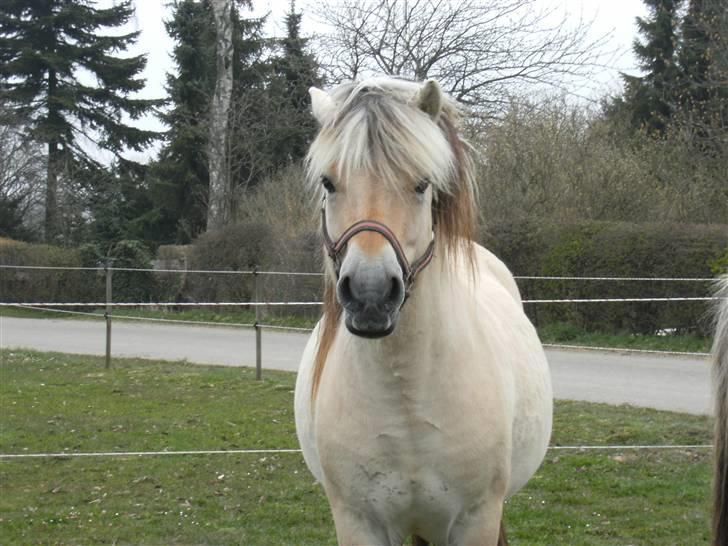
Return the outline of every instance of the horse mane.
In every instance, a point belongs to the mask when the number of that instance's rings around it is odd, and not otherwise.
[[[336,112],[321,128],[309,151],[306,161],[308,183],[316,187],[322,174],[333,168],[343,182],[358,171],[370,172],[384,183],[398,191],[403,191],[402,181],[427,178],[434,188],[433,215],[436,228],[436,251],[448,256],[452,263],[461,254],[474,270],[474,248],[472,244],[475,235],[477,219],[475,174],[470,145],[459,136],[460,108],[452,98],[443,95],[441,112],[435,121],[418,107],[416,101],[423,83],[391,78],[376,78],[361,82],[341,85],[329,93],[336,104]],[[336,298],[335,274],[328,267],[325,279],[322,325],[319,331],[317,351],[315,355],[312,388],[312,401],[316,396],[327,357],[340,326],[342,309]]]

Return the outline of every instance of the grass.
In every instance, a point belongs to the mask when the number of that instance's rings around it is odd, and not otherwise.
[[[203,308],[185,308],[178,310],[143,308],[125,308],[121,307],[113,310],[112,315],[140,318],[170,319],[175,320],[210,322],[223,324],[253,324],[256,320],[255,311],[251,309],[245,309],[223,308],[219,309]],[[22,318],[42,318],[92,320],[100,319],[83,315],[75,315],[42,310],[13,307],[0,307],[0,315]],[[270,325],[303,328],[313,328],[318,319],[303,316],[283,315],[272,313],[264,313],[262,322]],[[102,317],[105,311],[101,309],[91,309],[84,312],[93,312]],[[310,314],[316,315],[318,310]]]
[[[9,544],[62,544],[335,544],[333,525],[322,489],[312,480],[299,453],[271,455],[230,455],[0,460],[0,538]],[[102,358],[7,350],[0,352],[0,453],[275,448],[297,448],[292,411],[294,374],[270,371],[263,382],[254,382],[252,370],[115,358],[115,368],[104,371]],[[683,450],[637,452],[626,450],[614,452],[550,452],[538,474],[507,504],[506,517],[511,545],[663,545],[708,544],[709,452]],[[553,443],[558,445],[593,444],[702,444],[711,442],[708,418],[635,408],[562,401],[556,404]]]
[[[543,343],[555,343],[588,346],[684,352],[710,352],[712,338],[691,334],[671,334],[657,335],[635,334],[627,332],[618,333],[596,332],[589,332],[567,323],[557,323],[539,327],[539,334]]]
[[[556,323],[539,328],[539,334],[543,343],[568,344],[572,345],[640,349],[682,352],[710,352],[711,338],[687,334],[661,335],[648,335],[621,333],[588,332],[568,324]],[[232,309],[217,310],[208,308],[172,310],[117,308],[112,313],[123,316],[209,322],[224,324],[237,323],[252,324],[256,321],[254,310]],[[311,316],[278,315],[271,313],[264,317],[263,323],[276,326],[285,326],[301,328],[314,328],[317,319],[312,317],[318,312],[314,310]],[[99,320],[87,316],[62,314],[52,312],[12,307],[0,307],[0,315],[25,318],[73,318]],[[103,310],[95,310],[99,315],[103,315]]]

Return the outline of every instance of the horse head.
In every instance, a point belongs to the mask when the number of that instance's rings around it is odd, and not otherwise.
[[[314,88],[310,90],[313,113],[321,128],[307,156],[308,181],[319,186],[322,193],[322,229],[330,278],[335,287],[332,291],[347,328],[352,334],[370,338],[385,337],[394,331],[403,305],[414,288],[417,277],[431,262],[434,255],[471,234],[462,232],[472,228],[473,193],[466,156],[455,128],[456,107],[434,80],[418,83],[390,78],[377,78],[354,84],[345,84],[329,92]]]

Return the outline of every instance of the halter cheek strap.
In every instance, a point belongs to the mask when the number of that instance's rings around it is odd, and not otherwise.
[[[380,233],[391,245],[403,273],[403,279],[405,291],[405,302],[408,297],[416,277],[433,259],[435,242],[434,234],[425,252],[416,260],[410,264],[399,241],[393,232],[384,224],[374,220],[362,220],[351,225],[337,240],[333,240],[330,236],[327,229],[325,203],[322,207],[322,230],[325,248],[334,265],[335,271],[338,279],[341,265],[340,254],[345,248],[349,240],[359,233],[365,231]]]

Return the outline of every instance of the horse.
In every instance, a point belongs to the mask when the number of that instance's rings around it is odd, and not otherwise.
[[[460,134],[462,115],[456,102],[442,91],[437,81],[415,82],[388,77],[379,77],[341,85],[329,91],[310,89],[312,112],[320,127],[306,158],[306,176],[315,196],[320,196],[325,272],[323,314],[305,348],[299,368],[294,397],[296,429],[306,464],[328,497],[339,545],[398,545],[411,536],[414,544],[507,544],[502,522],[504,501],[525,485],[543,461],[551,435],[553,397],[548,364],[538,335],[523,310],[519,291],[511,272],[495,255],[473,241],[477,219],[475,173],[472,148]]]
[[[713,495],[714,499],[713,522],[713,546],[728,546],[728,273],[716,283],[715,326],[715,332],[712,350],[713,360],[714,406],[714,488]]]

